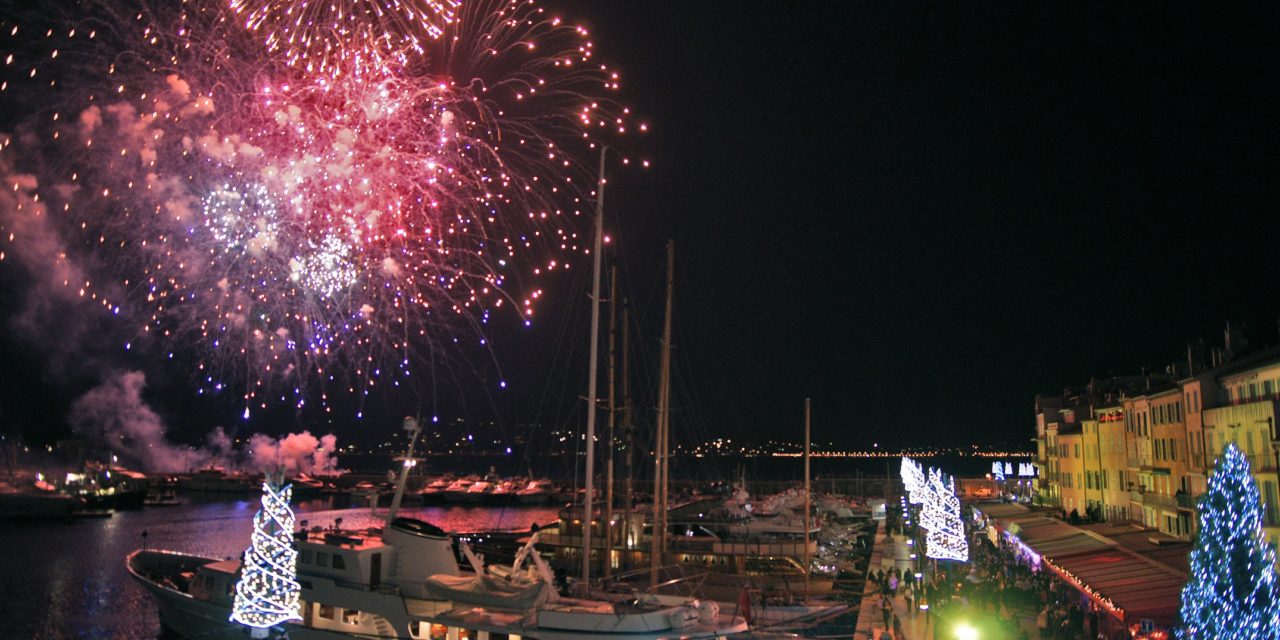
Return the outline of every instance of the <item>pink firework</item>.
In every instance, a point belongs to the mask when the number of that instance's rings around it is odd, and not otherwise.
[[[312,73],[339,75],[355,59],[372,52],[384,56],[398,57],[411,53],[423,54],[431,41],[440,37],[444,29],[454,23],[460,0],[231,0],[229,6],[244,27],[259,34],[269,51],[279,54],[291,65]]]
[[[13,25],[11,43],[23,56],[6,69],[3,92],[42,92],[58,98],[21,125],[27,133],[6,143],[7,168],[37,177],[16,187],[27,207],[59,212],[45,220],[87,282],[69,283],[178,352],[194,350],[202,391],[241,388],[247,409],[283,400],[300,405],[335,393],[368,394],[381,385],[405,384],[422,354],[459,339],[484,344],[482,326],[504,309],[527,322],[542,291],[535,284],[514,292],[508,282],[567,267],[588,248],[579,233],[582,210],[590,198],[592,168],[582,163],[602,139],[629,131],[628,114],[610,98],[618,90],[618,74],[596,62],[586,29],[567,25],[530,1],[415,4],[412,13],[440,30],[373,12],[367,2],[320,5],[246,2],[231,7],[142,5],[137,12],[99,6],[89,22],[110,28],[32,29],[34,38],[21,41],[22,25]],[[302,29],[299,11],[342,13],[342,29]],[[343,55],[329,56],[309,49],[318,37],[346,43]],[[260,31],[269,24],[280,33],[310,34],[307,40],[262,40]],[[226,16],[239,12],[257,15],[248,31]],[[59,79],[73,77],[81,89],[62,91]],[[297,64],[312,54],[323,60],[321,68]],[[9,241],[21,252],[22,238]]]

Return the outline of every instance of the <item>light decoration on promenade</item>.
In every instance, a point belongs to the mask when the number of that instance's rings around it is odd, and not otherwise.
[[[926,539],[926,556],[935,559],[957,560],[964,562],[968,561],[968,545],[963,521],[961,516],[959,499],[955,492],[953,477],[944,479],[940,470],[933,468],[929,472],[930,500],[926,503],[925,512],[930,514],[931,524]]]
[[[941,470],[930,467],[927,478],[923,483],[919,492],[921,507],[919,515],[920,526],[927,531],[931,531],[940,525],[939,520],[941,509],[939,502],[939,497],[936,492],[936,487],[941,484]],[[937,481],[935,484],[935,476]]]
[[[992,463],[992,473],[995,480],[1002,482],[1006,480],[1004,464],[1001,462],[997,461]]]
[[[300,620],[299,611],[300,585],[296,578],[297,551],[293,547],[294,514],[289,505],[292,487],[283,483],[283,473],[269,475],[264,479],[261,507],[254,517],[250,547],[244,552],[240,578],[235,585],[235,596],[230,620],[257,629],[266,629],[285,622]]]
[[[908,495],[909,503],[914,504],[923,504],[926,500],[928,489],[924,473],[920,464],[909,457],[903,455],[900,471],[904,487]]]
[[[1200,531],[1190,554],[1190,577],[1181,594],[1181,617],[1184,627],[1179,637],[1195,640],[1216,638],[1273,639],[1280,637],[1280,595],[1277,591],[1274,550],[1265,540],[1260,495],[1246,458],[1233,443],[1228,443],[1216,468],[1209,478],[1207,491],[1199,500]]]

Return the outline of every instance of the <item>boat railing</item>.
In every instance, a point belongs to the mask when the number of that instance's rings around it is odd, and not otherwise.
[[[641,593],[656,594],[661,588],[688,586],[688,595],[692,596],[698,593],[709,575],[709,571],[701,571],[691,574],[685,574],[687,566],[679,564],[663,565],[658,568],[658,573],[663,576],[672,576],[663,581],[645,588]],[[650,575],[651,569],[647,567],[614,574],[613,579],[619,584],[628,584],[630,579]]]

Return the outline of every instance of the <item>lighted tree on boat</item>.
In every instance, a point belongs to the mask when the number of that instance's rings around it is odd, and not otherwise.
[[[284,484],[282,475],[268,474],[264,480],[261,507],[255,516],[250,546],[244,553],[240,578],[236,585],[231,620],[251,627],[263,629],[290,621],[301,620],[299,613],[300,585],[296,578],[297,552],[293,545],[294,514],[289,506],[293,486]]]

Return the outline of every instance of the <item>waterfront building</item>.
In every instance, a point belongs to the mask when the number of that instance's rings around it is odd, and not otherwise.
[[[1207,479],[1228,441],[1234,443],[1246,454],[1262,500],[1265,534],[1271,543],[1280,548],[1280,438],[1276,430],[1277,404],[1280,400],[1280,347],[1230,359],[1228,351],[1215,351],[1211,367],[1202,367],[1191,357],[1178,378],[1172,366],[1166,373],[1090,382],[1083,392],[1036,397],[1036,502],[1096,521],[1131,522],[1188,542],[1197,532],[1196,500],[1206,491]]]
[[[1096,407],[1093,418],[1082,421],[1083,442],[1085,451],[1084,469],[1087,512],[1093,515],[1094,520],[1110,522],[1127,522],[1129,518],[1129,493],[1125,478],[1127,459],[1123,404],[1117,403],[1112,405]]]
[[[1083,442],[1083,436],[1080,424],[1072,423],[1060,428],[1057,434],[1059,477],[1061,502],[1060,506],[1067,515],[1075,514],[1077,518],[1087,517],[1086,510],[1084,476],[1084,462],[1081,450]]]

